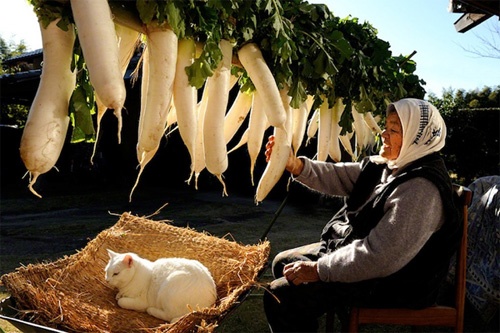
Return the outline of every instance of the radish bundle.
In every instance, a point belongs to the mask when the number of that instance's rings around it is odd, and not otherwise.
[[[29,190],[41,199],[41,195],[34,190],[33,186],[39,176],[53,168],[59,157],[64,144],[69,124],[68,107],[70,98],[75,86],[76,74],[71,69],[71,64],[75,34],[72,25],[66,32],[57,27],[57,21],[53,21],[45,28],[40,24],[43,47],[43,65],[40,83],[34,100],[31,106],[26,124],[20,141],[20,155],[30,175]]]
[[[119,141],[121,133],[121,112],[126,97],[123,76],[138,37],[143,34],[141,104],[139,115],[137,151],[139,171],[130,195],[134,192],[144,168],[158,150],[166,129],[175,123],[191,159],[188,185],[194,174],[197,189],[199,175],[205,167],[223,183],[223,195],[227,195],[223,174],[228,168],[227,146],[246,119],[251,109],[248,128],[232,151],[246,143],[249,151],[251,176],[253,184],[255,162],[262,149],[262,132],[273,125],[276,138],[276,149],[257,186],[255,200],[261,202],[280,179],[290,148],[296,156],[304,139],[317,141],[317,158],[325,161],[329,158],[337,162],[341,159],[340,142],[352,159],[359,159],[373,143],[373,136],[381,133],[377,121],[390,100],[396,100],[407,95],[418,97],[425,93],[420,85],[421,81],[413,73],[415,64],[407,57],[392,57],[388,43],[377,38],[375,29],[368,23],[360,23],[354,18],[339,19],[323,4],[310,4],[303,0],[283,1],[247,1],[243,0],[211,1],[138,0],[114,3],[103,0],[77,0],[55,1],[30,0],[44,27],[56,19],[61,29],[71,27],[71,21],[75,23],[86,66],[76,67],[88,75],[82,98],[86,98],[92,113],[94,100],[97,104],[97,128],[99,136],[101,118],[106,109],[111,108],[117,117]],[[230,105],[229,91],[237,81],[239,91]],[[197,105],[196,94],[204,86],[202,99]],[[67,52],[65,62],[71,61],[71,52]],[[75,129],[79,120],[73,116]],[[355,139],[354,150],[351,141],[354,135]],[[88,77],[92,86],[89,90]]]

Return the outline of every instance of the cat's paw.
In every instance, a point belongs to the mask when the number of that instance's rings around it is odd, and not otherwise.
[[[123,294],[121,293],[117,293],[117,295],[115,297],[116,300],[118,300],[123,297]]]

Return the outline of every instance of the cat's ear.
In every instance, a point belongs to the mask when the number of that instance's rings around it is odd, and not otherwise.
[[[125,255],[122,262],[129,268],[131,267],[133,263],[133,259],[131,255],[130,254],[126,254],[128,255]]]
[[[107,251],[109,255],[109,256],[111,259],[115,257],[117,254],[117,253],[109,249],[107,249]]]

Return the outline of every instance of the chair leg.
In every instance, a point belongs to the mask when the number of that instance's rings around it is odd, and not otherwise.
[[[351,310],[349,318],[349,323],[348,332],[353,333],[357,333],[359,328],[358,326],[359,318],[359,309],[355,307],[354,306]]]

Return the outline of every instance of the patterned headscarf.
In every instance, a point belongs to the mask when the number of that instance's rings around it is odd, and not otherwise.
[[[436,107],[426,101],[412,98],[406,98],[393,103],[402,125],[403,132],[402,145],[399,156],[394,160],[390,160],[384,159],[379,156],[374,156],[373,161],[377,163],[386,163],[390,169],[400,169],[412,162],[422,157],[441,150],[444,146],[447,132],[445,123]]]

